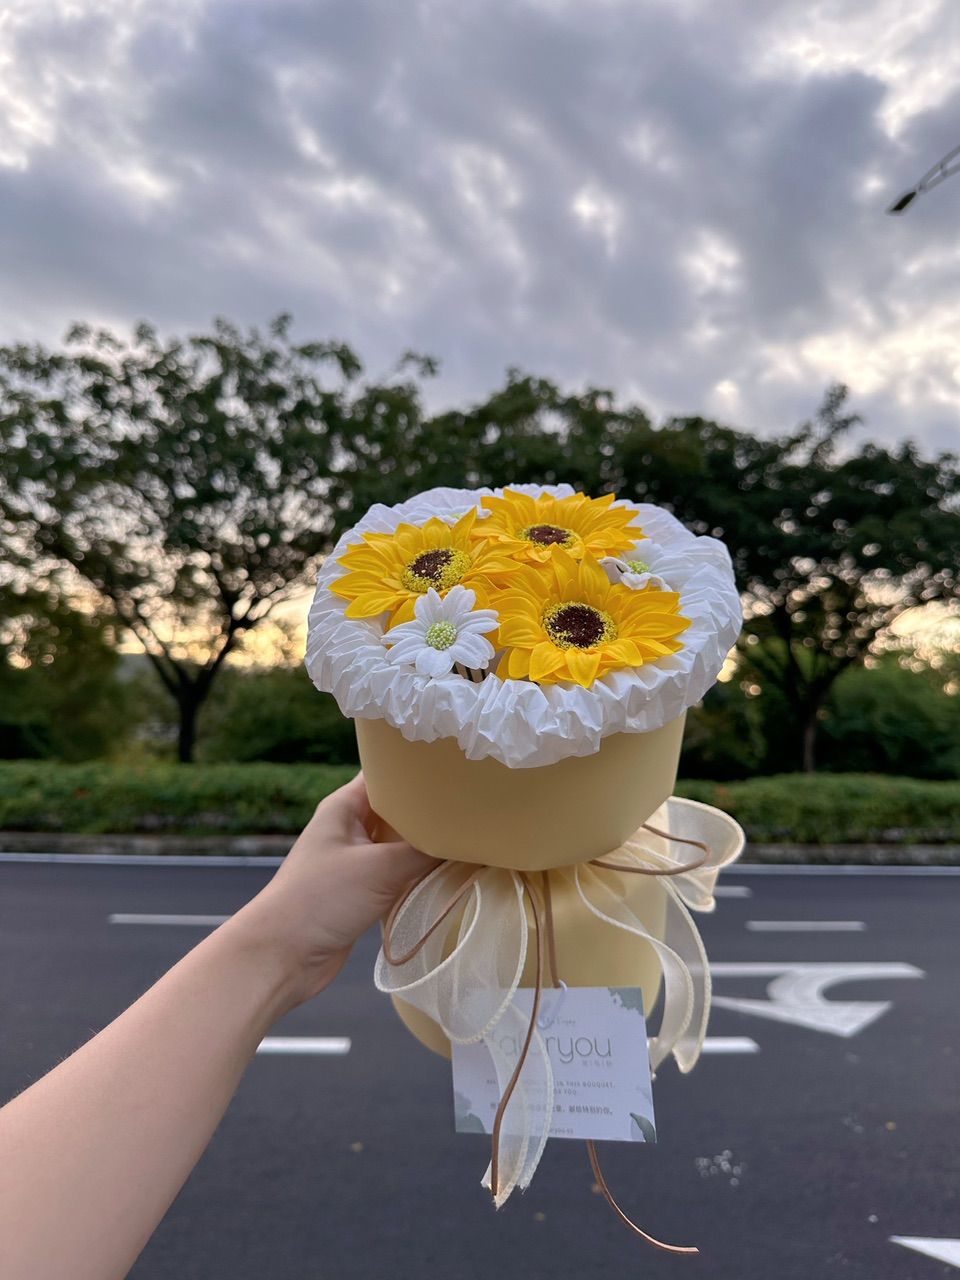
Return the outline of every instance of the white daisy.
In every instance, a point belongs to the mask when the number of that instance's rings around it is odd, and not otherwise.
[[[641,590],[649,585],[659,589],[671,589],[668,578],[671,560],[675,558],[668,549],[660,547],[649,539],[645,539],[622,557],[606,557],[601,562],[611,582],[620,583],[632,589]]]
[[[474,610],[476,592],[457,584],[442,597],[432,587],[416,601],[414,619],[393,628],[383,635],[381,642],[390,649],[386,658],[394,665],[413,665],[419,674],[434,677],[448,675],[456,663],[472,669],[485,669],[495,654],[494,646],[483,635],[499,625],[496,611],[485,609]]]

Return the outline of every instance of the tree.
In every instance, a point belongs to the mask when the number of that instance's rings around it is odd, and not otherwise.
[[[129,737],[126,688],[119,671],[120,659],[109,619],[75,610],[60,598],[33,590],[17,591],[5,589],[0,590],[0,758],[51,757],[68,760],[89,759],[115,751]]]
[[[960,475],[952,455],[925,458],[911,441],[889,450],[867,440],[857,447],[846,437],[860,419],[846,411],[847,389],[838,385],[829,390],[815,420],[786,435],[760,438],[698,418],[670,420],[646,445],[644,458],[624,461],[625,490],[668,503],[695,531],[721,536],[730,548],[748,614],[739,647],[742,677],[779,690],[787,700],[800,742],[800,763],[806,772],[815,769],[817,725],[827,696],[841,673],[862,663],[902,613],[932,601],[959,601],[957,566],[960,561]]]
[[[960,697],[945,692],[941,673],[918,664],[918,669],[905,668],[897,654],[887,653],[871,669],[851,668],[836,682],[827,701],[821,729],[821,752],[823,767],[833,771],[876,772],[944,780],[960,776]]]
[[[185,761],[193,757],[197,717],[226,659],[278,604],[303,585],[346,519],[351,437],[373,425],[419,421],[420,409],[416,383],[395,378],[381,385],[361,383],[362,368],[355,354],[341,343],[293,342],[289,317],[280,316],[265,335],[217,321],[212,333],[163,342],[149,325],[139,325],[128,343],[108,331],[75,326],[61,351],[27,344],[0,348],[0,443],[5,459],[0,495],[2,530],[34,580],[47,578],[109,613],[116,624],[138,641],[179,712],[178,756]],[[391,451],[369,468],[381,487],[390,485],[398,454]],[[403,363],[427,374],[432,366],[410,355]]]
[[[358,758],[353,722],[342,715],[333,696],[316,692],[302,665],[250,671],[228,670],[218,698],[213,701],[204,716],[198,754],[202,761],[246,761],[261,760],[298,763],[355,764]]]
[[[784,434],[761,437],[699,417],[672,418],[657,428],[638,406],[618,406],[611,392],[591,387],[579,395],[565,395],[553,383],[512,373],[504,388],[468,411],[443,414],[424,422],[419,435],[409,442],[407,485],[413,491],[419,482],[498,485],[508,481],[568,481],[593,493],[609,492],[666,506],[694,531],[722,538],[730,548],[748,616],[739,647],[742,679],[779,693],[790,713],[782,732],[795,736],[797,766],[813,770],[818,722],[831,687],[843,672],[862,663],[904,611],[934,601],[957,602],[960,525],[958,468],[952,455],[925,458],[913,442],[889,449],[849,439],[860,418],[847,410],[847,388],[830,387],[814,420]]]

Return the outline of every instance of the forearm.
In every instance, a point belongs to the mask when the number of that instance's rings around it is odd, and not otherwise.
[[[289,975],[279,954],[258,940],[239,917],[212,934],[116,1020],[62,1064],[0,1111],[0,1275],[28,1280],[111,1280],[125,1276],[206,1146],[263,1034],[292,1004]]]

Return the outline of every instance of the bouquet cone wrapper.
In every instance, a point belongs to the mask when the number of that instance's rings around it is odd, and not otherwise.
[[[508,490],[433,490],[392,508],[376,507],[342,539],[322,568],[310,617],[307,664],[314,682],[355,719],[360,758],[372,809],[388,827],[440,861],[439,866],[408,892],[389,918],[374,977],[412,1033],[434,1051],[449,1055],[451,1043],[485,1043],[503,1093],[491,1164],[484,1179],[498,1205],[530,1182],[546,1143],[553,1106],[553,1075],[542,1036],[513,1003],[517,989],[553,982],[573,986],[640,987],[648,1015],[659,1002],[659,1023],[649,1042],[653,1070],[672,1054],[682,1072],[696,1065],[710,1008],[709,967],[691,911],[711,911],[717,873],[740,855],[744,835],[733,819],[711,807],[673,796],[686,711],[712,686],[742,621],[729,558],[721,543],[691,534],[670,514],[648,504],[612,504],[636,529],[638,556],[610,567],[611,581],[638,592],[671,591],[685,621],[681,644],[647,664],[609,671],[591,684],[505,677],[502,663],[495,674],[455,669],[434,674],[391,660],[390,617],[350,617],[340,581],[351,567],[351,548],[368,544],[384,555],[411,545],[440,519],[456,533],[465,514],[500,496],[524,495],[541,510],[577,513],[579,497],[567,486],[521,486]],[[526,1045],[519,1063],[503,1055],[504,1030]],[[411,626],[406,647],[416,655],[416,624]]]

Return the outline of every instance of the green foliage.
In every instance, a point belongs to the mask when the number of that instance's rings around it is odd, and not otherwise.
[[[224,660],[269,613],[303,583],[341,526],[346,481],[340,477],[348,444],[369,416],[381,436],[420,415],[417,394],[412,384],[359,385],[359,360],[344,344],[293,341],[288,317],[279,317],[266,335],[217,322],[212,333],[163,342],[149,325],[140,325],[128,343],[106,330],[75,326],[61,351],[22,344],[0,348],[0,448],[6,459],[0,486],[0,523],[20,564],[51,578],[69,569],[140,643],[180,712],[180,758],[191,757],[197,715]],[[370,472],[388,487],[396,453],[384,456]]]
[[[319,800],[355,775],[354,766],[252,764],[236,765],[149,765],[133,767],[100,763],[56,766],[41,762],[24,761],[0,764],[0,829],[29,831],[193,833],[296,833],[304,827]]]
[[[202,761],[234,761],[315,762],[356,765],[358,758],[353,722],[343,716],[331,695],[318,693],[303,668],[280,668],[263,672],[227,672],[222,697],[210,705],[202,721],[199,754]]]
[[[957,842],[960,838],[960,782],[939,782],[861,774],[789,774],[728,783],[688,781],[678,785],[678,793],[727,811],[744,826],[750,839],[759,842],[793,842],[817,844],[869,842]]]
[[[889,655],[875,670],[851,669],[837,681],[826,704],[821,729],[820,766],[835,772],[866,771],[944,779],[960,777],[960,695],[949,696],[943,691],[941,674],[927,670],[913,671],[902,667],[894,655]]]
[[[914,671],[902,666],[895,655],[889,654],[876,667],[847,669],[836,681],[820,713],[820,769],[831,771],[885,774],[936,779],[960,778],[960,696],[945,693],[942,673],[926,669]],[[681,771],[685,777],[727,780],[788,772],[795,755],[791,733],[791,706],[775,683],[759,689],[747,678],[718,684],[688,714]]]
[[[759,767],[762,742],[768,768],[814,767],[817,734],[824,725],[824,761],[867,758],[867,729],[841,740],[825,728],[847,714],[828,700],[839,678],[862,665],[904,610],[932,601],[960,602],[960,471],[952,456],[925,457],[912,442],[888,449],[852,434],[858,423],[842,386],[830,387],[813,422],[763,438],[701,417],[673,417],[657,427],[638,405],[619,405],[609,390],[592,387],[570,395],[550,381],[515,371],[484,401],[430,416],[423,412],[420,382],[435,371],[435,362],[407,353],[391,378],[365,383],[357,355],[339,342],[294,342],[288,317],[279,317],[265,334],[218,321],[210,333],[164,342],[145,324],[128,341],[78,325],[59,351],[28,344],[0,347],[0,447],[7,463],[0,481],[0,529],[13,572],[53,580],[69,571],[142,646],[179,713],[179,757],[192,756],[198,715],[225,660],[280,602],[302,586],[335,537],[376,502],[393,503],[434,485],[468,486],[565,481],[594,494],[609,492],[666,506],[693,530],[722,538],[730,549],[749,615],[739,650],[741,679],[763,688],[763,706],[739,708],[732,693],[718,694],[691,726],[690,757],[698,769],[725,773]],[[317,740],[309,723],[286,735],[268,730],[250,685],[229,710],[237,727],[256,721],[251,750],[294,755]],[[888,744],[882,758],[901,768],[911,753]],[[211,752],[229,752],[224,730],[211,733]],[[708,741],[711,727],[728,737],[723,750]]]
[[[129,724],[129,708],[111,628],[102,617],[77,612],[58,599],[34,592],[22,593],[0,592],[0,758],[39,757],[78,760],[111,755],[121,744]]]
[[[293,833],[301,830],[321,798],[354,775],[355,766],[258,764],[158,765],[131,767],[99,763],[55,766],[44,762],[0,762],[0,830],[206,834]],[[878,841],[960,841],[960,782],[933,782],[870,775],[786,775],[729,783],[687,780],[679,783],[677,793],[715,805],[734,815],[755,841],[829,843]]]
[[[685,729],[681,762],[681,775],[687,777],[726,780],[746,777],[766,772],[768,745],[761,709],[755,700],[746,696],[739,682],[729,681],[714,686],[701,703],[688,711]]]

